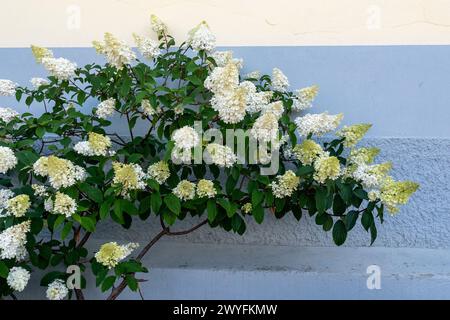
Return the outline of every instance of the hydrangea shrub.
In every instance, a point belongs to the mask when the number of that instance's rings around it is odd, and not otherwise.
[[[395,181],[389,174],[391,163],[374,164],[378,148],[359,148],[355,146],[370,128],[370,124],[360,124],[339,128],[343,115],[306,113],[318,93],[318,86],[312,86],[290,92],[288,79],[281,70],[274,68],[271,76],[256,72],[241,76],[242,60],[234,58],[231,52],[215,51],[215,38],[205,21],[190,31],[186,41],[177,46],[164,23],[152,15],[152,27],[159,40],[133,35],[141,58],[126,44],[107,32],[103,41],[94,41],[94,48],[108,60],[104,65],[94,63],[81,67],[64,58],[55,57],[50,49],[32,46],[33,56],[50,73],[47,79],[31,78],[32,88],[23,87],[9,80],[0,80],[0,96],[14,96],[32,108],[22,115],[11,108],[0,109],[0,296],[16,297],[16,293],[24,290],[35,269],[47,270],[41,282],[49,299],[84,298],[83,291],[86,287],[85,272],[92,271],[95,276],[95,285],[111,299],[117,298],[124,289],[139,290],[140,274],[148,271],[140,261],[161,237],[184,235],[204,226],[242,234],[251,218],[261,224],[267,214],[279,219],[291,214],[299,221],[305,212],[325,231],[331,231],[336,245],[344,244],[348,233],[359,220],[373,242],[377,234],[376,219],[383,223],[385,207],[391,214],[408,201],[419,185],[408,181]],[[108,242],[97,248],[90,247],[88,242],[100,222],[110,220],[126,228],[156,216],[162,229],[148,244]],[[236,140],[226,144],[206,139],[198,130],[214,129],[225,135],[225,130],[242,130],[248,134],[244,141],[244,153],[257,160],[246,163],[235,153]],[[112,116],[119,116],[125,121],[129,134],[123,137],[110,129]],[[79,266],[82,275],[79,286],[68,285],[66,267]],[[177,230],[176,222],[194,216],[192,229]],[[261,170],[275,156],[278,164],[274,173],[264,175]],[[252,154],[248,143],[251,139],[271,147],[269,153],[261,147]],[[200,163],[193,160],[197,149],[204,158]],[[138,134],[136,128],[139,122],[145,129],[145,134]]]

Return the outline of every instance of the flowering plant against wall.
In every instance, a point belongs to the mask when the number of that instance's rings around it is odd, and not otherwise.
[[[241,76],[242,60],[234,58],[231,52],[215,51],[215,38],[205,21],[190,31],[186,41],[177,46],[163,22],[152,15],[152,28],[159,40],[133,35],[141,58],[127,45],[107,32],[103,41],[94,41],[94,48],[108,60],[104,65],[94,63],[81,67],[66,59],[56,57],[46,48],[32,46],[33,57],[50,73],[47,79],[31,78],[32,88],[22,87],[9,80],[0,80],[0,95],[15,97],[32,108],[22,115],[10,108],[0,108],[0,296],[14,296],[25,289],[35,269],[47,270],[41,281],[49,299],[84,298],[85,274],[89,269],[95,275],[95,285],[111,299],[117,298],[126,287],[138,292],[141,274],[148,271],[141,260],[161,237],[184,235],[205,226],[243,234],[249,221],[263,222],[265,215],[273,215],[279,219],[291,214],[299,221],[305,212],[325,231],[331,231],[336,245],[344,244],[348,233],[359,220],[373,242],[377,234],[376,220],[383,222],[385,209],[394,214],[418,187],[416,183],[396,181],[389,175],[390,163],[373,164],[379,149],[355,147],[371,126],[366,124],[339,127],[343,115],[305,113],[311,107],[319,89],[314,85],[291,93],[288,80],[281,70],[274,68],[271,76],[255,72]],[[161,231],[147,244],[108,242],[97,248],[89,246],[89,240],[101,221],[111,220],[127,229],[132,225],[153,217],[159,220]],[[79,267],[82,275],[78,286],[68,285],[65,267]],[[125,136],[111,130],[112,117],[121,117],[129,133]],[[179,231],[175,222],[189,218],[195,223],[190,229]]]

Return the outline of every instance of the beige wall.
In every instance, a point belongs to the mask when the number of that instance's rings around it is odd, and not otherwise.
[[[450,44],[450,0],[225,0],[219,1],[215,0],[2,0],[2,7],[0,13],[0,47],[25,47],[33,43],[46,46],[79,47],[90,46],[91,40],[101,38],[104,31],[109,31],[130,42],[132,31],[150,35],[149,22],[149,13],[155,13],[168,24],[172,33],[179,39],[184,39],[187,31],[202,19],[206,19],[217,36],[219,45],[338,45],[379,44]]]

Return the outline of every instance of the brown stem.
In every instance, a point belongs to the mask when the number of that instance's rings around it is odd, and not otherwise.
[[[79,248],[83,247],[88,240],[91,235],[91,232],[86,232],[82,239],[80,241],[77,246]]]
[[[209,221],[206,219],[197,225],[189,229],[184,231],[172,232],[168,230],[167,229],[167,234],[168,236],[172,236],[185,235],[190,233],[196,230],[207,223]]]
[[[160,219],[162,230],[144,247],[136,258],[137,261],[141,261],[142,259],[153,245],[155,245],[164,235],[171,236],[185,235],[192,232],[196,230],[207,223],[208,221],[207,219],[187,230],[175,232],[171,232],[168,227],[165,226],[162,218]],[[127,286],[127,282],[124,278],[117,287],[113,289],[111,293],[106,300],[115,300],[122,292]]]
[[[78,300],[85,300],[84,294],[83,293],[81,289],[75,289],[75,293],[77,301]]]
[[[159,233],[144,247],[136,258],[137,261],[141,261],[142,259],[152,246],[165,235],[167,234],[167,230],[164,229]]]

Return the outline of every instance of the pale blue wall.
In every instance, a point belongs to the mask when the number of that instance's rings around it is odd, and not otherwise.
[[[346,123],[369,122],[375,124],[368,136],[377,137],[450,137],[450,127],[448,123],[450,119],[450,46],[316,46],[312,47],[232,47],[236,57],[242,57],[245,62],[243,73],[257,69],[267,73],[276,66],[282,69],[289,77],[292,89],[317,83],[322,89],[316,103],[316,108],[310,112],[319,112],[327,110],[332,113],[344,112]],[[29,78],[36,76],[46,76],[46,71],[35,63],[29,49],[0,49],[0,78],[12,79],[21,84],[29,84]],[[104,61],[90,48],[53,49],[56,56],[62,56],[77,62],[80,66],[87,63]],[[0,105],[16,106],[14,99],[1,98]]]
[[[386,299],[449,298],[449,280],[448,274],[450,239],[450,62],[450,46],[353,46],[349,47],[234,47],[235,56],[245,58],[244,73],[257,69],[268,72],[275,66],[280,67],[289,77],[292,89],[317,83],[322,89],[313,112],[329,111],[333,113],[345,112],[345,123],[372,122],[374,126],[364,144],[382,147],[381,160],[394,160],[394,176],[399,179],[410,179],[421,183],[421,188],[396,217],[386,217],[386,222],[379,230],[379,237],[375,244],[378,248],[347,249],[334,247],[329,233],[324,233],[307,215],[298,223],[291,216],[277,222],[269,216],[261,226],[249,222],[247,233],[242,237],[214,229],[203,229],[189,236],[172,240],[185,242],[188,248],[176,248],[173,243],[167,244],[179,260],[166,264],[158,259],[159,244],[156,248],[156,259],[151,255],[152,271],[146,278],[157,280],[147,282],[143,292],[146,298],[232,298],[251,299],[345,298]],[[47,75],[45,70],[34,62],[29,49],[0,49],[0,78],[10,79],[26,85],[31,77]],[[124,232],[118,225],[107,224],[100,226],[98,236],[106,240],[146,242],[149,234],[157,232],[158,222],[150,221],[133,224],[133,232]],[[62,56],[82,64],[103,61],[91,48],[54,49],[56,56]],[[383,271],[383,289],[379,291],[368,291],[365,286],[367,265],[379,264]],[[346,246],[359,247],[369,245],[369,236],[359,225],[350,233]],[[205,255],[203,247],[195,247],[190,260],[182,257],[194,243],[208,244],[218,256],[206,255],[208,263],[195,265]],[[32,278],[34,290],[24,293],[28,298],[43,298],[44,289],[37,286],[38,276]],[[25,111],[25,106],[18,107],[13,98],[0,97],[0,106],[9,106]],[[239,262],[239,266],[229,266],[218,258]],[[99,297],[92,291],[88,291],[88,297]],[[35,105],[31,111],[39,112],[40,105]],[[137,299],[137,295],[131,294],[124,297]],[[125,134],[116,123],[114,129]],[[261,257],[248,255],[257,251]],[[336,263],[341,266],[336,272]],[[248,271],[248,265],[255,267]]]

